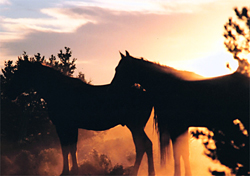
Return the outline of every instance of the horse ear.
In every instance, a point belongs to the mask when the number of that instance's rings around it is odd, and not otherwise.
[[[126,53],[126,57],[130,56],[129,52],[127,50],[125,51]]]
[[[126,57],[119,51],[119,52],[121,56],[121,58],[122,58]]]

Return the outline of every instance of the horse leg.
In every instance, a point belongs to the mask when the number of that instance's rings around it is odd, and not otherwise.
[[[73,153],[72,157],[73,161],[73,166],[75,167],[77,166],[76,159],[74,152],[75,150],[76,152],[76,144],[78,132],[78,130],[76,134],[74,131],[76,130],[69,128],[65,127],[56,127],[57,133],[60,140],[62,150],[63,160],[63,170],[61,174],[62,175],[69,175],[69,164],[68,157],[69,153]],[[75,140],[76,138],[76,141]]]
[[[152,143],[151,141],[146,134],[144,130],[143,133],[145,137],[144,143],[145,143],[146,148],[146,152],[148,160],[148,173],[150,176],[154,176],[155,174],[154,165],[153,158],[153,154]]]
[[[145,133],[143,129],[140,130],[135,128],[129,128],[132,134],[135,146],[136,152],[136,160],[134,166],[133,173],[131,174],[136,175],[137,175],[142,158],[145,152],[146,152],[148,159],[148,174],[151,175],[155,175],[153,159],[152,147],[152,143]]]
[[[70,143],[71,141],[70,146],[70,153],[72,157],[72,163],[73,165],[71,170],[71,174],[76,175],[78,174],[78,167],[76,154],[77,148],[78,132],[78,128],[73,129],[71,131],[71,135],[72,137]]]
[[[190,166],[189,157],[189,133],[188,131],[184,134],[182,142],[183,143],[183,147],[181,151],[182,153],[182,157],[184,162],[185,168],[185,176],[190,176],[192,175]]]
[[[57,132],[61,145],[62,152],[63,158],[63,170],[61,174],[62,175],[69,175],[69,165],[68,158],[69,150],[68,141],[67,141],[65,136],[65,132],[62,127],[56,127]]]
[[[179,143],[178,141],[174,141],[173,139],[173,148],[174,164],[174,176],[180,176],[181,174],[180,160],[181,158],[181,151],[179,151]]]
[[[189,160],[189,135],[188,131],[181,136],[174,140],[173,138],[174,144],[173,146],[174,158],[175,167],[174,176],[180,176],[181,174],[181,166],[180,161],[182,156],[183,159],[185,168],[185,176],[191,176],[191,172]]]
[[[137,175],[141,161],[143,156],[145,152],[145,150],[142,140],[140,139],[140,135],[136,134],[138,133],[133,133],[132,131],[132,134],[135,146],[136,152],[136,160],[134,164],[132,175]]]

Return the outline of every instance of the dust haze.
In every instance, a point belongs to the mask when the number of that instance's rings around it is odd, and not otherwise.
[[[135,159],[135,151],[131,133],[127,128],[120,125],[109,130],[100,132],[91,131],[79,129],[79,137],[77,155],[79,166],[79,175],[129,175],[130,168],[133,166]],[[1,145],[1,175],[59,175],[62,169],[63,161],[59,140],[57,137],[51,141],[51,139],[46,140],[35,143],[26,144],[25,146],[14,144],[8,144],[6,143]],[[208,176],[212,174],[209,170],[227,171],[225,173],[230,173],[229,169],[221,165],[219,161],[213,161],[205,155],[205,148],[202,143],[202,139],[198,139],[198,140],[190,135],[190,161],[192,173],[195,176]],[[158,144],[158,136],[153,123],[153,118],[152,114],[145,128],[147,134],[153,143],[154,163],[155,163],[156,175],[174,175],[174,163],[171,149],[166,162],[166,167],[162,168],[160,165],[160,154]],[[143,158],[138,175],[147,175],[147,158],[145,154]],[[179,140],[181,144],[181,136]],[[13,147],[8,147],[8,145]]]

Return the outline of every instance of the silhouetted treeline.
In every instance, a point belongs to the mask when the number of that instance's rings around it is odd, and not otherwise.
[[[244,126],[240,121],[236,120],[232,124],[232,126],[228,126],[226,132],[224,129],[223,133],[220,129],[217,129],[213,131],[213,135],[209,134],[205,134],[201,131],[192,132],[193,136],[197,138],[201,137],[202,135],[204,140],[203,143],[207,150],[206,150],[205,154],[213,160],[218,160],[224,165],[232,169],[232,173],[238,175],[249,175],[250,171],[249,166],[249,136]],[[214,171],[210,170],[213,175],[225,175],[225,173],[223,172]],[[214,141],[216,148],[211,147],[210,143],[213,143]]]
[[[29,57],[25,52],[20,56],[18,58],[16,62],[10,61],[11,60],[5,61],[4,68],[2,69],[1,80],[1,136],[3,141],[22,142],[31,142],[31,141],[43,138],[48,138],[51,134],[55,135],[56,133],[51,131],[55,130],[54,129],[52,124],[48,117],[47,108],[45,100],[40,97],[37,92],[32,89],[22,94],[18,98],[15,102],[10,101],[6,96],[5,93],[6,86],[9,82],[14,72],[17,68],[18,62],[20,59],[27,60],[34,62],[39,62],[47,65],[61,71],[64,75],[72,76],[76,68],[75,62],[76,58],[71,59],[72,53],[69,47],[65,47],[65,51],[60,50],[57,57],[53,55],[47,60],[43,57],[39,53],[33,57]],[[85,74],[79,73],[79,77],[81,80],[86,82],[84,75]]]
[[[249,132],[245,129],[244,125],[250,125],[248,124],[243,124],[239,121],[235,120],[230,127],[229,125],[226,131],[222,131],[218,130],[214,131],[213,130],[214,136],[207,136],[207,141],[204,142],[204,144],[207,149],[207,156],[213,159],[217,159],[223,164],[231,168],[233,173],[237,175],[250,175],[249,156]],[[225,41],[224,43],[228,50],[238,62],[239,65],[237,71],[250,77],[250,64],[247,57],[250,53],[250,8],[244,7],[240,10],[237,8],[234,9],[236,17],[236,20],[230,17],[228,21],[224,26],[224,33]],[[211,143],[211,139],[215,141],[216,149],[211,149],[209,146],[209,140]],[[222,175],[224,174],[216,171],[211,171],[213,175]],[[197,137],[200,135],[206,135],[202,133],[197,131],[195,135]],[[226,67],[230,68],[229,63]]]
[[[234,58],[238,61],[239,65],[237,71],[247,75],[250,76],[250,65],[248,60],[247,59],[247,55],[249,55],[250,53],[250,8],[244,7],[243,6],[242,10],[238,10],[238,8],[234,9],[236,16],[236,21],[231,18],[230,17],[228,21],[224,26],[224,33],[225,41],[224,43],[230,53],[232,53]],[[227,67],[230,68],[230,66],[228,63]]]
[[[198,138],[200,135],[208,137],[204,142],[204,144],[207,150],[205,154],[214,160],[218,159],[222,164],[227,166],[232,169],[232,173],[238,175],[250,175],[249,156],[249,132],[245,129],[244,125],[250,125],[248,124],[243,124],[239,121],[235,120],[232,125],[227,127],[227,131],[224,130],[223,132],[219,129],[213,131],[214,135],[213,136],[205,134],[199,131],[193,132],[193,135]],[[236,17],[236,20],[230,17],[228,21],[224,26],[224,33],[225,41],[224,43],[229,52],[233,54],[234,59],[238,61],[239,67],[238,65],[237,71],[250,77],[250,64],[247,57],[250,53],[250,8],[244,7],[240,10],[237,8],[234,9]],[[212,175],[225,175],[225,172],[211,171]],[[215,141],[216,149],[210,147],[210,142]],[[229,63],[226,67],[230,68]]]

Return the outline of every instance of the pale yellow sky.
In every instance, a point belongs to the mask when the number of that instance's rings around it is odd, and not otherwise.
[[[17,1],[11,0],[0,0],[1,8],[0,27],[0,50],[1,68],[5,60],[16,60],[18,55],[25,51],[31,56],[39,52],[47,58],[52,54],[56,55],[60,50],[67,46],[71,48],[73,52],[73,57],[77,58],[76,67],[77,65],[76,75],[80,71],[86,74],[87,79],[91,79],[93,84],[106,84],[110,82],[114,74],[114,70],[120,59],[119,51],[123,52],[127,49],[131,55],[141,57],[180,69],[193,71],[204,76],[215,76],[230,73],[226,66],[226,62],[230,62],[233,68],[237,68],[231,54],[227,52],[224,46],[223,27],[230,17],[234,16],[233,8],[238,7],[249,6],[249,0],[164,0],[155,1],[151,0],[140,1],[142,0],[112,0],[104,1],[98,0],[82,1],[78,0],[74,1],[61,0],[45,1],[31,4],[28,0]]]

